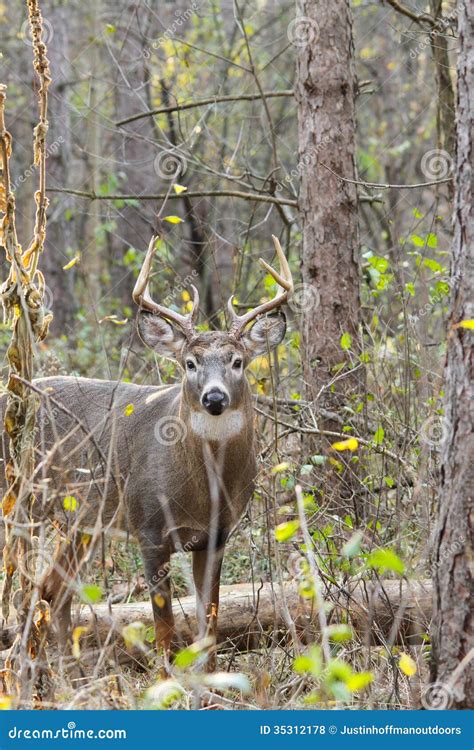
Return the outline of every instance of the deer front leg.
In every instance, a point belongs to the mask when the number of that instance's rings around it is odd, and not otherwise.
[[[143,543],[141,545],[146,580],[151,598],[154,621],[156,647],[159,656],[163,652],[164,662],[164,672],[169,674],[172,645],[174,634],[174,620],[171,601],[170,570],[170,550],[162,544],[151,545],[149,542]]]
[[[199,627],[199,639],[210,635],[214,640],[214,644],[209,652],[205,669],[209,672],[214,671],[216,667],[217,635],[217,630],[220,580],[222,564],[225,547],[223,545],[216,549],[212,548],[193,552],[193,575],[196,592],[196,600],[197,616]]]

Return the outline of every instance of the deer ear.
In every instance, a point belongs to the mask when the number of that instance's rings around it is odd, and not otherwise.
[[[276,315],[265,316],[257,320],[251,328],[243,334],[243,342],[252,359],[255,357],[263,355],[280,344],[284,337],[286,332],[286,317],[282,312]]]
[[[175,329],[172,325],[158,316],[148,312],[142,311],[138,314],[137,325],[138,334],[145,345],[153,349],[157,354],[175,360],[187,339],[179,329]]]

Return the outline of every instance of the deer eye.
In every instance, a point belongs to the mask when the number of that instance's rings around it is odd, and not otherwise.
[[[193,360],[186,360],[186,368],[191,371],[196,370],[196,366]]]
[[[233,361],[232,368],[236,370],[237,370],[241,368],[242,366],[242,361],[241,359],[237,359]]]

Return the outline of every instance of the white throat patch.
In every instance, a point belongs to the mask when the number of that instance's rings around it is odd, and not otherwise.
[[[216,442],[224,442],[237,435],[242,431],[244,424],[244,420],[242,412],[238,411],[225,411],[222,415],[216,416],[211,415],[205,412],[192,412],[191,417],[191,428],[195,434],[204,440]]]

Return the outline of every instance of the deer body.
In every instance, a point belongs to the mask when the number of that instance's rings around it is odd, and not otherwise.
[[[43,578],[42,595],[53,602],[62,639],[67,640],[70,627],[72,589],[71,581],[92,551],[84,541],[84,530],[97,542],[104,531],[122,529],[138,538],[153,609],[157,644],[168,659],[173,637],[173,622],[169,571],[170,555],[177,550],[192,551],[200,634],[216,636],[220,572],[225,543],[241,516],[252,494],[256,472],[256,458],[253,408],[245,368],[253,357],[265,353],[283,339],[286,326],[284,316],[258,318],[250,330],[244,330],[250,319],[280,305],[287,295],[281,295],[239,319],[236,314],[230,332],[198,332],[192,323],[197,311],[197,291],[193,313],[188,318],[160,307],[148,295],[148,277],[155,244],[151,244],[133,296],[142,308],[137,322],[141,339],[159,354],[175,359],[183,373],[182,384],[157,387],[71,377],[42,378],[32,384],[42,400],[38,414],[38,457],[35,479],[37,521],[54,518],[63,534],[51,571]],[[28,521],[17,516],[8,522],[19,528]],[[291,278],[278,276],[279,283],[291,284]],[[214,654],[210,656],[207,666],[214,667]],[[0,399],[2,417],[5,406],[5,398]],[[75,498],[74,508],[64,498]],[[9,448],[3,445],[4,458]]]

